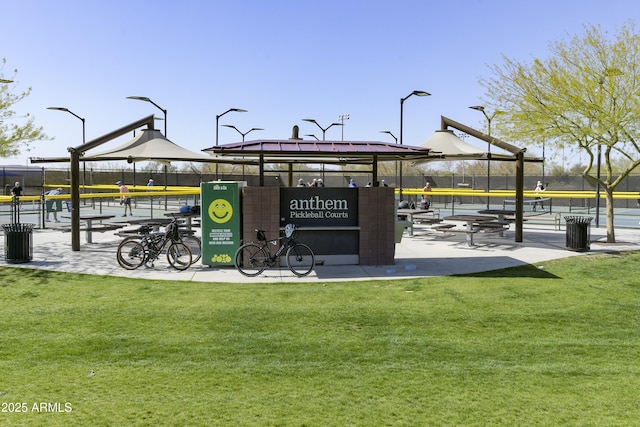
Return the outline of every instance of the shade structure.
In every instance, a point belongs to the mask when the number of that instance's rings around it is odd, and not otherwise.
[[[165,137],[159,130],[151,129],[144,129],[133,139],[115,148],[95,153],[86,153],[82,158],[83,161],[120,160],[126,160],[131,162],[144,161],[184,161],[211,162],[215,161],[215,157],[205,154],[190,151],[174,143]]]
[[[260,185],[264,185],[264,164],[269,163],[284,163],[289,165],[288,185],[293,187],[293,165],[302,163],[370,165],[373,182],[377,181],[377,164],[381,161],[407,161],[421,159],[428,157],[430,152],[428,148],[404,146],[376,141],[325,141],[305,140],[298,138],[293,138],[286,140],[256,140],[216,146],[202,150],[223,157],[232,157],[236,163],[240,159],[252,159],[257,162],[260,170]]]
[[[419,162],[438,160],[452,161],[457,160],[510,160],[514,158],[513,154],[506,155],[487,151],[474,146],[464,141],[454,134],[452,130],[447,129],[445,130],[436,130],[436,133],[419,146],[432,150],[433,157]]]
[[[294,139],[286,140],[254,140],[215,146],[202,150],[222,156],[230,156],[250,158],[257,158],[262,157],[264,162],[291,163],[329,163],[342,164],[351,163],[355,164],[360,163],[369,164],[380,161],[407,161],[428,158],[431,150],[421,147],[404,146],[377,141],[335,141],[329,140],[323,141]]]

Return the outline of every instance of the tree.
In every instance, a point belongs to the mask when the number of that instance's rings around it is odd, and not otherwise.
[[[18,116],[12,107],[17,103],[30,95],[31,91],[31,87],[20,93],[16,94],[12,92],[16,85],[15,80],[18,70],[13,70],[13,74],[10,78],[5,77],[3,71],[6,64],[6,60],[4,57],[0,66],[0,157],[9,157],[18,154],[22,148],[27,148],[31,142],[47,139],[41,127],[36,127],[33,120],[28,113],[22,116]]]
[[[550,44],[550,57],[544,60],[535,58],[531,63],[519,62],[504,57],[504,64],[491,66],[495,76],[479,81],[487,90],[484,104],[506,113],[496,118],[496,132],[503,140],[515,140],[538,145],[545,143],[549,146],[574,148],[587,154],[587,164],[581,172],[595,187],[598,183],[606,195],[607,242],[615,243],[613,200],[613,193],[617,185],[639,164],[640,142],[640,36],[636,32],[632,22],[622,26],[612,38],[598,26],[585,26],[585,36],[574,36],[569,42],[555,41]],[[617,156],[629,160],[625,168],[614,175],[614,160]],[[600,151],[602,156],[601,167],[598,161]]]

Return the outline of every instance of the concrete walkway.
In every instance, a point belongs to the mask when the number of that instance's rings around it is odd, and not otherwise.
[[[295,277],[287,268],[266,270],[262,275],[255,278],[247,278],[239,273],[232,267],[209,267],[199,263],[182,272],[170,267],[163,256],[158,260],[154,268],[144,266],[132,271],[122,269],[116,261],[116,250],[121,238],[111,232],[94,233],[93,243],[86,243],[82,233],[81,251],[71,251],[71,234],[55,230],[33,229],[33,261],[16,265],[7,263],[3,251],[0,265],[5,266],[146,279],[212,282],[248,283],[353,281],[360,280],[388,280],[405,278],[462,274],[486,271],[527,264],[539,264],[549,260],[602,252],[640,249],[640,230],[616,229],[617,244],[606,244],[606,229],[592,227],[590,251],[586,252],[569,251],[565,248],[566,240],[566,231],[554,231],[552,226],[541,225],[524,226],[524,242],[515,243],[513,227],[502,238],[496,233],[489,234],[477,233],[474,239],[476,246],[468,247],[462,234],[450,234],[431,230],[426,226],[417,225],[412,237],[406,232],[396,248],[395,264],[387,266],[317,266],[309,276],[302,278]],[[0,239],[4,249],[4,233]]]

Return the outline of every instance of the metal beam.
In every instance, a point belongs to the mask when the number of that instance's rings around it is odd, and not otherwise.
[[[515,242],[523,242],[523,234],[524,178],[524,154],[527,148],[520,148],[490,136],[465,125],[445,117],[441,115],[441,129],[445,130],[449,127],[451,127],[489,143],[514,154],[516,161],[516,202],[515,206],[516,210],[515,221]]]
[[[152,115],[146,117],[88,142],[76,147],[69,147],[68,150],[70,154],[71,182],[71,229],[72,251],[80,251],[80,194],[79,190],[80,182],[80,159],[84,154],[84,152],[125,134],[145,125],[150,129],[154,129],[154,116]]]
[[[526,152],[526,148],[520,148],[505,142],[501,140],[467,126],[443,116],[441,116],[441,129],[446,130],[448,126],[452,127],[477,138],[503,149],[515,155],[521,152]]]

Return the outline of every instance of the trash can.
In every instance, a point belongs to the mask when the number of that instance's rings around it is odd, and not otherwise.
[[[566,225],[566,247],[568,250],[581,252],[590,250],[590,224],[594,217],[574,216],[568,216],[564,217]]]
[[[34,224],[23,224],[18,223],[14,224],[6,224],[2,225],[5,233],[5,260],[9,263],[21,263],[30,262],[33,258],[32,246],[33,238],[33,233]]]

